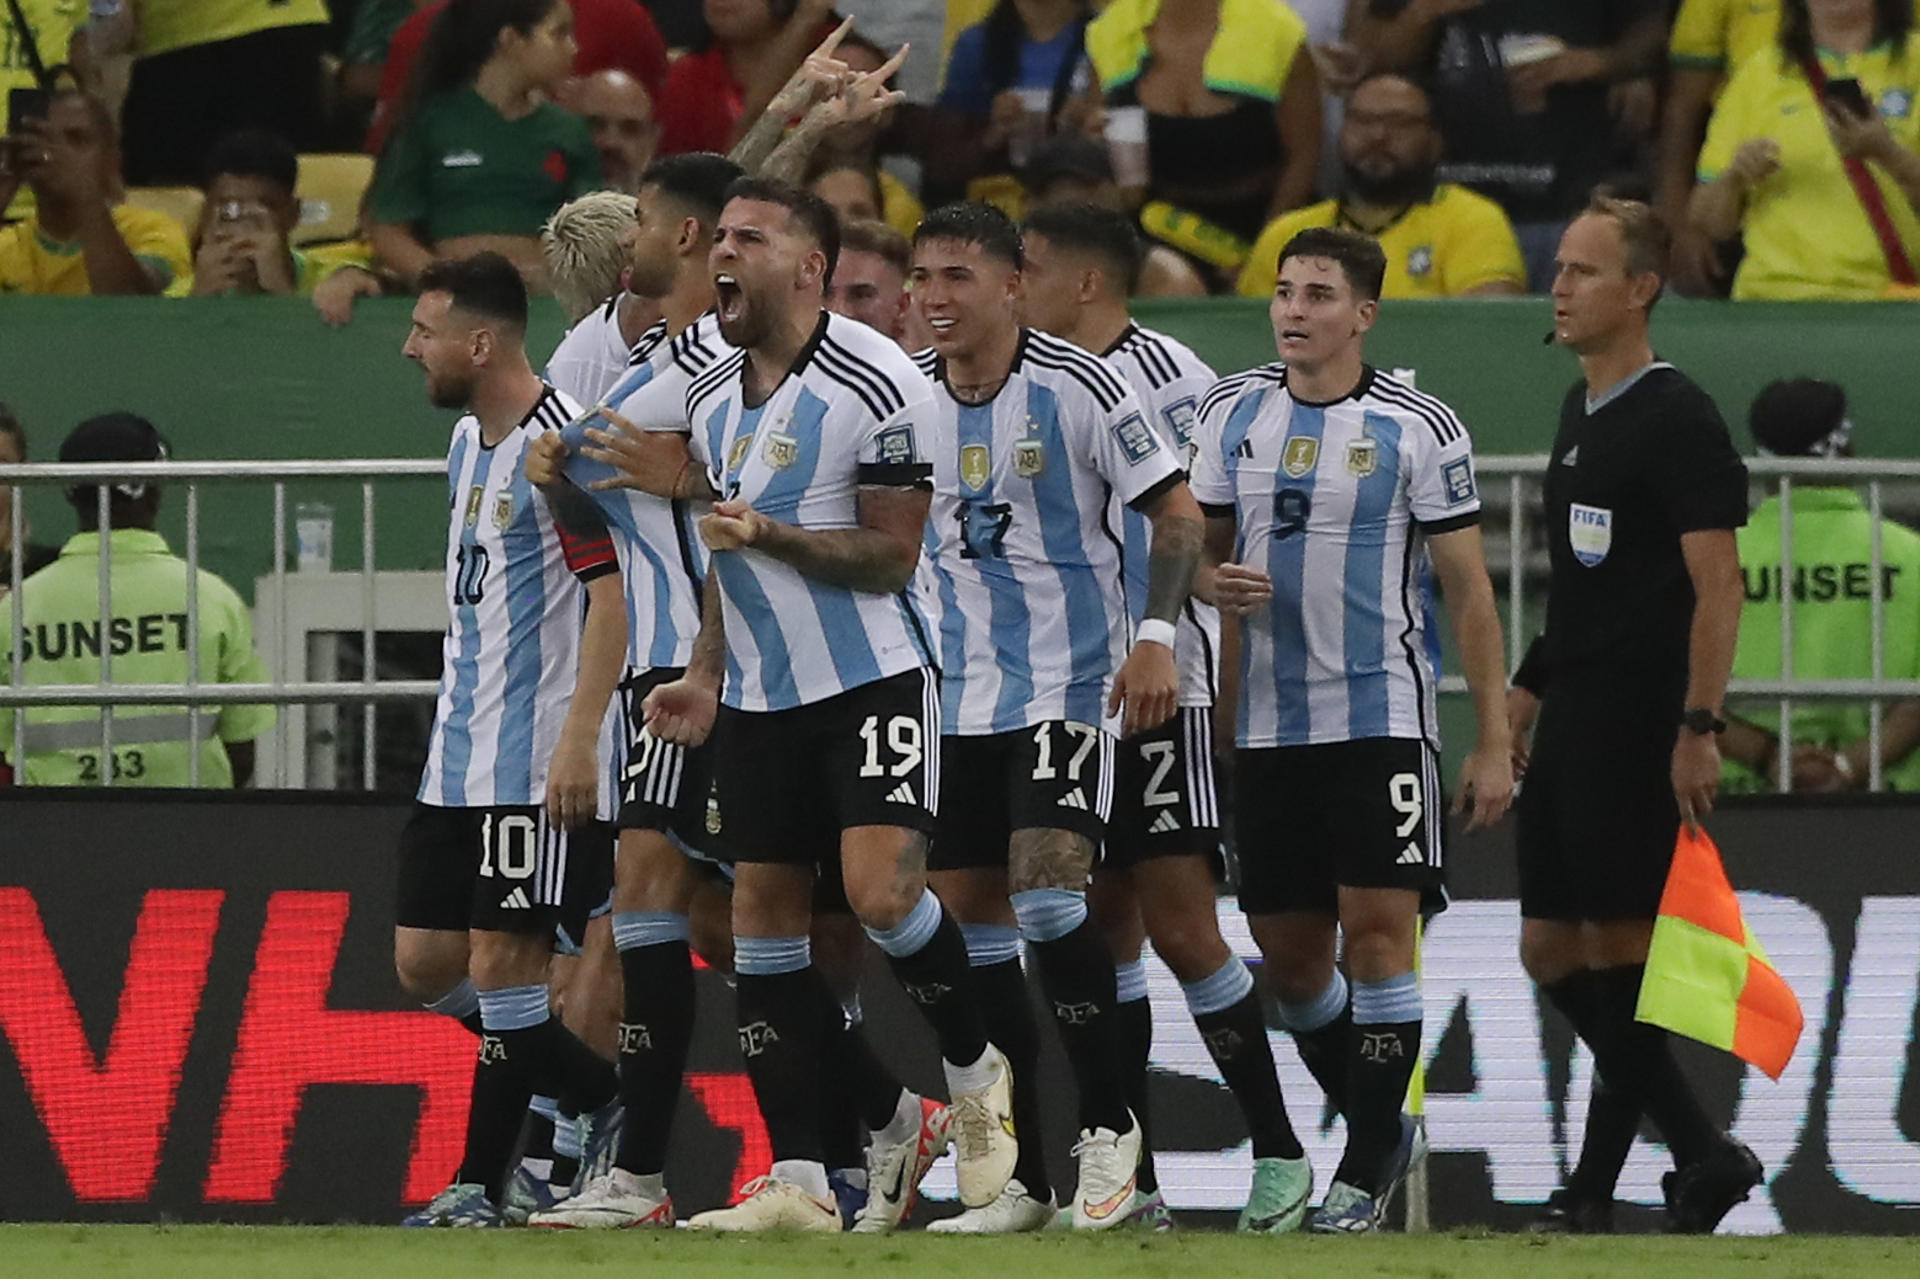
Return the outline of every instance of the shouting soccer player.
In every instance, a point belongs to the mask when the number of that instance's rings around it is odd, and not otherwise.
[[[605,681],[597,700],[573,695],[573,680],[583,651],[614,654],[626,646],[615,554],[603,535],[592,547],[570,542],[535,495],[522,464],[529,442],[579,411],[532,371],[523,349],[528,300],[519,274],[503,256],[485,253],[425,270],[404,353],[423,367],[433,404],[468,411],[455,426],[448,461],[450,524],[446,561],[449,626],[440,691],[418,803],[401,837],[395,965],[408,992],[470,1025],[477,1007],[481,1040],[463,1159],[457,1178],[407,1225],[496,1226],[508,1162],[531,1096],[555,1096],[571,1114],[614,1109],[614,1069],[550,1017],[547,967],[572,832],[550,819],[545,800],[548,764],[562,748],[593,753],[613,680]],[[575,579],[586,582],[588,632],[581,634],[582,591]]]
[[[1053,1198],[1039,1150],[1034,1068],[1038,1047],[1019,958],[1020,941],[1029,943],[1080,1093],[1079,1176],[1072,1217],[1075,1228],[1104,1229],[1124,1222],[1134,1207],[1142,1131],[1128,1104],[1113,960],[1086,907],[1087,883],[1111,808],[1118,736],[1155,731],[1175,716],[1179,690],[1174,624],[1189,593],[1204,531],[1179,458],[1144,417],[1138,400],[1114,372],[1086,351],[1018,324],[1022,258],[1019,228],[992,206],[963,202],[933,212],[916,231],[912,275],[915,306],[934,335],[934,347],[919,358],[938,384],[930,544],[939,605],[944,726],[940,821],[933,854],[936,882],[966,927],[994,1039],[1012,1053],[1022,1159],[1002,1198],[933,1227],[969,1234],[1041,1229],[1053,1218]],[[1119,549],[1103,525],[1109,495],[1141,511],[1153,525],[1144,619],[1130,642]]]
[[[648,728],[659,741],[695,746],[711,732],[723,837],[737,862],[733,917],[741,1045],[773,1146],[774,1166],[739,1206],[694,1216],[696,1229],[839,1228],[828,1194],[818,1103],[823,1035],[845,1018],[812,964],[808,934],[816,868],[838,865],[848,901],[936,1031],[950,1089],[961,1195],[968,1203],[990,1203],[1005,1186],[1016,1156],[1008,1063],[988,1039],[959,930],[925,884],[926,833],[932,827],[939,775],[939,702],[929,633],[911,592],[929,500],[931,389],[907,356],[870,327],[824,312],[823,295],[838,249],[838,225],[819,199],[782,183],[743,179],[731,188],[709,260],[721,335],[737,349],[694,378],[685,401],[691,448],[719,501],[698,526],[712,557],[701,630],[682,678],[655,687],[643,704]]]
[[[1122,742],[1117,763],[1115,805],[1089,902],[1114,951],[1130,1103],[1148,1138],[1140,1164],[1142,1215],[1170,1223],[1154,1177],[1146,1093],[1152,1026],[1142,948],[1143,932],[1179,980],[1203,1042],[1241,1107],[1252,1138],[1255,1180],[1238,1224],[1242,1231],[1281,1233],[1301,1225],[1312,1188],[1312,1172],[1287,1116],[1252,975],[1223,941],[1216,912],[1220,838],[1210,720],[1218,681],[1219,617],[1213,606],[1189,599],[1180,608],[1174,652],[1180,671],[1179,712],[1165,725]],[[1025,322],[1101,355],[1130,384],[1149,420],[1188,457],[1200,399],[1216,380],[1214,372],[1185,345],[1133,322],[1126,303],[1143,261],[1143,247],[1128,217],[1098,205],[1060,205],[1035,211],[1024,224]],[[1122,532],[1127,603],[1132,626],[1141,625],[1149,593],[1150,523],[1142,513],[1116,499],[1108,523]]]
[[[1472,804],[1471,828],[1497,821],[1512,798],[1501,631],[1478,528],[1479,505],[1467,432],[1445,404],[1365,365],[1362,344],[1376,317],[1385,261],[1376,241],[1345,229],[1308,229],[1284,246],[1270,316],[1281,362],[1224,379],[1202,400],[1193,486],[1208,515],[1208,563],[1201,593],[1243,620],[1235,782],[1241,903],[1302,1058],[1347,1122],[1347,1145],[1327,1196],[1308,1224],[1317,1233],[1361,1233],[1376,1229],[1417,1145],[1418,1131],[1401,1109],[1420,1046],[1422,1005],[1414,958],[1422,898],[1444,887],[1429,574],[1437,572],[1475,704],[1480,736],[1465,764],[1458,802]],[[1345,938],[1346,975],[1336,968],[1336,931]]]

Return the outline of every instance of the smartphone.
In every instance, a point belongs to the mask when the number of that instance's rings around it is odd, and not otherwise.
[[[1874,114],[1858,78],[1829,79],[1825,84],[1823,96],[1827,101],[1836,103],[1856,117],[1868,117]]]
[[[51,93],[41,87],[12,88],[8,93],[8,105],[7,126],[9,132],[17,131],[26,120],[44,120],[50,112]]]

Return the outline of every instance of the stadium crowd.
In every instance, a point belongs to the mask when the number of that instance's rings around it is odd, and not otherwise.
[[[1914,296],[1920,241],[1920,47],[1911,0],[904,0],[330,0],[111,0],[87,8],[51,0],[12,0],[0,19],[0,135],[0,293],[308,293],[329,322],[342,322],[358,295],[406,292],[429,261],[487,246],[508,254],[538,293],[548,288],[537,250],[539,226],[565,201],[600,186],[629,191],[653,156],[734,148],[842,13],[856,20],[840,54],[855,70],[876,70],[903,41],[912,52],[888,77],[904,96],[879,117],[840,131],[814,154],[808,180],[835,203],[911,234],[924,209],[966,195],[1020,216],[1045,188],[1067,179],[1135,217],[1157,251],[1140,287],[1146,295],[1268,291],[1276,247],[1303,226],[1348,225],[1379,237],[1389,252],[1389,298],[1545,292],[1559,235],[1596,186],[1653,201],[1679,233],[1674,287],[1696,297],[1835,300]]]

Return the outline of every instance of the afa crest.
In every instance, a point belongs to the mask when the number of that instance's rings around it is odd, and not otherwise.
[[[991,478],[991,462],[989,450],[985,445],[966,445],[960,449],[959,464],[960,479],[965,486],[974,490],[984,489]]]
[[[798,458],[798,440],[792,435],[775,429],[767,434],[762,450],[762,456],[769,466],[777,470],[782,470],[792,465]]]
[[[1044,449],[1041,441],[1034,439],[1024,439],[1016,442],[1014,452],[1015,472],[1022,479],[1033,479],[1044,470],[1045,461]]]
[[[1286,439],[1282,454],[1282,469],[1290,478],[1301,479],[1314,470],[1318,459],[1319,441],[1313,438],[1296,436]]]
[[[513,501],[510,493],[500,493],[496,497],[492,513],[493,526],[498,530],[504,531],[511,525],[513,516]]]
[[[1345,457],[1345,470],[1356,478],[1364,479],[1374,474],[1378,467],[1379,453],[1377,441],[1364,437],[1347,443]]]

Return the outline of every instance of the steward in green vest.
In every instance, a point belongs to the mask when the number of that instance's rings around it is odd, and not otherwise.
[[[150,481],[116,483],[109,491],[110,602],[103,627],[99,575],[98,488],[76,486],[66,491],[84,529],[65,544],[55,562],[27,578],[20,588],[24,625],[18,662],[24,686],[98,684],[105,659],[113,683],[185,685],[190,674],[187,567],[154,529],[161,493]],[[275,709],[259,705],[207,706],[198,717],[198,739],[185,706],[115,706],[112,713],[110,754],[102,754],[102,710],[84,706],[0,707],[0,755],[14,751],[14,715],[23,716],[24,768],[16,760],[16,783],[25,785],[188,787],[191,752],[199,751],[199,786],[227,789],[248,782],[254,766],[253,740],[274,723]],[[254,650],[249,612],[231,586],[203,569],[197,581],[198,679],[205,684],[266,682],[266,667]],[[61,462],[152,461],[167,457],[166,445],[151,423],[127,412],[93,418],[74,429],[60,449]],[[11,606],[0,604],[0,684],[10,683],[15,662]]]

